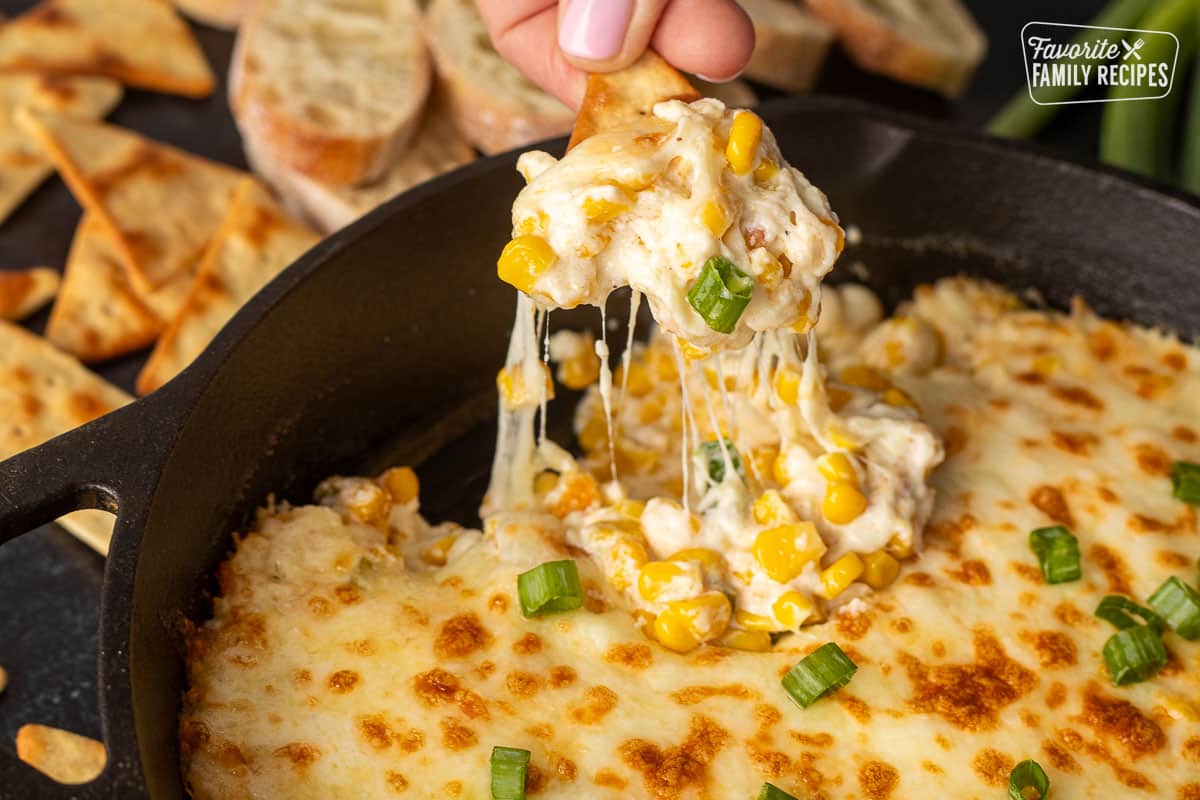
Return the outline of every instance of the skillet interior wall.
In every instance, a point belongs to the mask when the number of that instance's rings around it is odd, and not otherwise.
[[[178,430],[177,441],[151,501],[138,559],[130,651],[137,736],[151,796],[181,798],[175,718],[183,688],[181,621],[204,618],[209,577],[229,547],[229,536],[269,494],[300,500],[327,474],[402,454],[408,441],[423,437],[425,451],[438,449],[428,421],[477,399],[463,414],[464,428],[494,402],[494,375],[503,358],[514,306],[512,291],[494,278],[494,261],[508,234],[508,207],[520,184],[512,155],[483,162],[395,201],[309,255],[265,294],[276,299],[253,328],[249,314],[234,323],[229,339],[244,335]],[[810,100],[763,110],[786,155],[826,191],[844,223],[862,227],[866,241],[843,254],[842,267],[859,258],[870,267],[870,283],[892,304],[925,280],[965,272],[999,280],[1014,288],[1038,287],[1055,306],[1082,292],[1103,314],[1168,325],[1190,337],[1200,331],[1194,254],[1200,251],[1200,227],[1197,210],[1179,201],[1167,201],[1113,179],[997,146],[913,135],[902,126],[872,120],[841,104]],[[462,510],[432,502],[442,491],[459,498],[466,474],[486,475],[492,444],[477,426],[422,469],[423,490],[432,514]],[[1147,215],[1141,204],[1178,202],[1178,213]],[[595,310],[579,319],[596,329]]]

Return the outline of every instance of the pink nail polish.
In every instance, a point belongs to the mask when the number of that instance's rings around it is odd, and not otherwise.
[[[633,0],[571,0],[562,18],[559,34],[559,47],[570,56],[591,60],[603,60],[611,58],[620,52],[630,20]]]

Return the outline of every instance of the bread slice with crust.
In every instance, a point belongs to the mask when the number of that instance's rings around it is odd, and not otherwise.
[[[475,159],[475,152],[455,125],[443,103],[432,103],[417,132],[382,178],[375,182],[357,187],[333,186],[316,181],[280,163],[271,152],[261,152],[249,142],[245,143],[246,158],[253,170],[271,185],[291,213],[306,220],[325,233],[340,229],[403,191]]]
[[[808,4],[815,13],[835,28],[842,45],[857,64],[864,69],[886,75],[901,81],[940,92],[948,97],[957,97],[965,90],[976,67],[986,53],[987,40],[965,7],[956,0],[809,0]]]
[[[424,28],[426,37],[437,64],[439,81],[445,87],[450,110],[459,128],[471,143],[488,155],[568,133],[574,121],[575,113],[558,100],[531,83],[523,74],[495,51],[483,22],[472,0],[433,0],[425,13]]]
[[[767,85],[793,92],[804,92],[811,89],[824,62],[834,35],[832,28],[793,0],[740,0],[741,5],[751,18],[756,33],[756,46],[752,57],[745,71],[745,75]]]
[[[420,11],[416,0],[360,0],[334,3],[305,0],[260,0],[240,27],[230,67],[230,104],[243,137],[261,152],[272,151],[281,163],[316,180],[337,185],[352,185],[379,179],[415,130],[432,80],[432,70],[420,30]]]

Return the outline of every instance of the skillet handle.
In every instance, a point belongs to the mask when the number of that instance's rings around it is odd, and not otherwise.
[[[126,530],[122,519],[145,505],[152,492],[177,425],[170,387],[0,463],[0,545],[75,510],[101,509],[118,515],[106,571],[113,564],[113,552],[121,559],[130,560],[137,541],[122,545],[123,537],[137,540],[141,531]],[[145,797],[146,793],[131,730],[113,730],[114,711],[106,707],[105,684],[115,677],[105,666],[105,647],[129,648],[127,642],[106,642],[102,610],[98,689],[102,727],[108,755],[106,768],[91,784],[61,785],[18,760],[8,747],[0,747],[0,800],[23,798],[70,798],[78,800]]]

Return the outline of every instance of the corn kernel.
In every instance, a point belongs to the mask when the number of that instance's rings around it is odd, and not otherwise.
[[[586,473],[563,474],[560,478],[559,485],[551,495],[553,499],[549,511],[561,520],[573,512],[586,510],[598,503],[600,499],[599,489],[595,478]]]
[[[797,522],[797,516],[778,490],[771,489],[764,492],[755,500],[752,509],[754,519],[758,524],[775,526]]]
[[[846,390],[837,387],[827,386],[827,398],[831,409],[836,413],[840,412],[853,398],[853,394]]]
[[[893,535],[889,540],[885,548],[887,552],[895,558],[902,560],[910,557],[914,554],[911,543],[903,541],[898,535]]]
[[[852,451],[858,449],[859,445],[858,441],[853,437],[837,426],[831,426],[828,432],[828,436],[835,446],[843,450]]]
[[[427,563],[433,566],[444,566],[447,562],[449,552],[457,540],[456,535],[449,535],[436,541],[421,553],[421,558]]]
[[[791,476],[787,462],[786,452],[780,452],[778,456],[776,457],[772,466],[772,475],[776,482],[782,486],[786,486],[790,483],[792,476]]]
[[[752,449],[750,455],[750,462],[753,474],[760,479],[771,477],[774,463],[778,455],[778,450],[770,446]]]
[[[544,239],[533,235],[520,235],[509,242],[503,250],[497,264],[497,270],[499,278],[521,291],[530,293],[536,280],[557,261],[557,255]]]
[[[821,587],[821,595],[828,600],[837,596],[863,574],[865,567],[862,559],[858,554],[850,552],[844,555],[820,573]]]
[[[586,197],[582,203],[582,208],[588,221],[595,224],[607,224],[630,208],[628,203],[610,200],[605,198]]]
[[[790,591],[782,594],[772,606],[772,610],[779,624],[788,629],[795,629],[800,627],[811,615],[815,609],[815,604],[812,598],[806,594],[796,591]]]
[[[839,482],[857,485],[858,481],[858,474],[852,461],[844,452],[831,452],[823,455],[816,460],[818,471],[828,482]]]
[[[672,602],[669,606],[680,610],[702,640],[707,640],[721,634],[728,628],[732,614],[731,602],[726,595],[718,591],[708,591],[690,599]]]
[[[625,591],[637,580],[641,569],[648,561],[648,556],[643,537],[639,534],[624,534],[618,533],[619,538],[613,543],[610,553],[612,563],[608,578],[612,586],[619,591]]]
[[[778,625],[771,618],[742,610],[736,610],[733,616],[734,622],[742,628],[753,631],[771,632],[778,629]]]
[[[705,359],[710,355],[710,350],[705,348],[694,345],[689,342],[679,339],[679,344],[684,358],[690,362]]]
[[[842,370],[839,376],[840,383],[880,392],[884,391],[891,385],[887,378],[872,368],[864,365],[852,365]]]
[[[627,383],[623,375],[614,377],[614,384],[620,386],[626,386],[626,391],[634,397],[642,397],[650,393],[654,386],[654,381],[646,367],[640,363],[634,362],[630,364]]]
[[[715,200],[709,200],[704,205],[701,211],[701,220],[715,238],[722,238],[729,226],[728,216],[724,208]]]
[[[753,175],[755,182],[759,184],[766,183],[778,173],[778,166],[772,159],[763,158],[758,167],[754,170]]]
[[[393,503],[403,505],[417,498],[419,494],[419,481],[417,475],[410,467],[405,466],[390,469],[384,472],[380,477],[378,481],[389,494]]]
[[[753,550],[756,560],[771,579],[783,583],[793,580],[801,573],[806,565],[823,554],[826,548],[812,524],[806,521],[781,525],[761,531],[756,537]]]
[[[792,369],[785,366],[776,371],[774,381],[775,390],[782,401],[790,405],[794,405],[798,402],[801,374]]]
[[[626,499],[620,501],[614,505],[614,509],[623,516],[633,520],[640,520],[645,508],[645,503],[640,501]]]
[[[595,383],[599,378],[601,365],[599,358],[594,352],[586,351],[561,362],[558,369],[558,376],[561,383],[572,390],[581,390]]]
[[[894,387],[890,387],[883,392],[881,399],[886,404],[897,407],[904,407],[915,408],[916,404],[912,397],[902,390]]]
[[[687,575],[687,569],[682,565],[674,561],[652,561],[645,564],[640,570],[638,578],[638,590],[641,596],[648,601],[655,602],[672,581],[683,578]]]
[[[511,367],[506,367],[500,370],[496,379],[498,391],[507,408],[519,408],[537,405],[542,401],[542,396],[526,383],[524,365],[518,364]],[[544,388],[546,400],[552,400],[554,396],[554,386],[549,370],[544,363],[539,363],[539,368],[545,378]]]
[[[793,332],[800,334],[808,333],[815,324],[807,314],[801,313],[796,322],[791,325],[790,328]]]
[[[550,493],[557,485],[559,477],[555,472],[549,471],[542,471],[534,478],[534,490],[536,495],[543,496]]]
[[[868,505],[868,498],[852,484],[838,481],[834,481],[827,484],[822,506],[822,511],[826,519],[833,524],[842,525],[851,523],[863,513]]]
[[[876,590],[882,589],[891,584],[898,575],[900,567],[899,562],[884,550],[878,550],[863,557],[864,564],[863,581]]]
[[[654,638],[667,648],[680,653],[687,652],[698,647],[701,641],[698,635],[694,632],[681,612],[669,607],[656,617],[651,627]]]
[[[675,553],[667,560],[675,562],[698,562],[704,570],[724,570],[725,562],[723,557],[715,551],[707,548],[686,548]]]
[[[534,215],[525,217],[520,220],[517,227],[519,235],[535,235],[544,231],[548,223],[546,213],[540,210]]]
[[[617,441],[614,448],[618,471],[637,474],[643,474],[653,470],[658,463],[659,455],[656,451],[631,445],[624,441]]]
[[[753,113],[746,111],[740,111],[735,114],[731,127],[728,142],[726,146],[726,156],[732,170],[738,175],[744,175],[750,172],[756,158],[762,135],[762,121]]]
[[[753,652],[769,652],[772,647],[770,633],[766,631],[748,630],[729,630],[716,641],[717,645],[732,649]]]
[[[665,409],[665,404],[664,400],[651,398],[644,401],[638,409],[638,420],[643,424],[650,424],[659,420],[662,416]]]
[[[607,447],[608,439],[608,427],[605,418],[600,414],[589,419],[577,436],[580,447],[587,453],[595,453]]]

